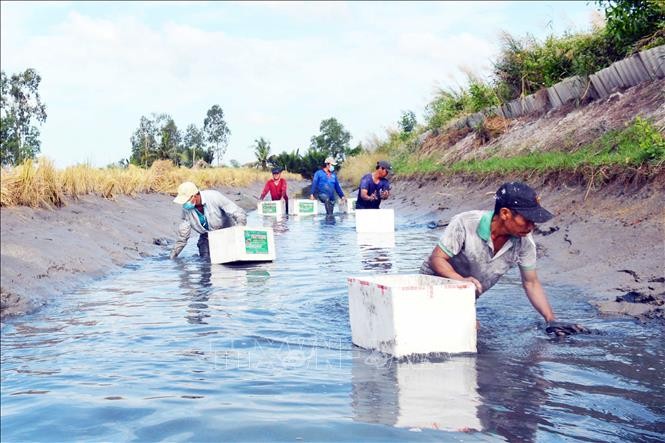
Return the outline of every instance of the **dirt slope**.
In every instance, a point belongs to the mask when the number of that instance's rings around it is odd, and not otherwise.
[[[638,115],[652,120],[656,127],[665,133],[665,78],[633,87],[623,92],[614,94],[607,99],[595,101],[579,107],[569,106],[556,110],[552,110],[541,116],[532,115],[509,120],[501,120],[495,130],[503,133],[483,145],[475,132],[469,129],[437,134],[425,138],[421,147],[421,153],[434,153],[441,156],[441,161],[447,163],[463,160],[478,159],[496,155],[511,156],[520,153],[552,151],[563,151],[568,152],[590,143],[609,130],[621,129]]]

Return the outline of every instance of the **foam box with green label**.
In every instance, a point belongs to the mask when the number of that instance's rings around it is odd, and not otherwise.
[[[361,233],[370,233],[383,232],[385,233],[394,232],[395,228],[394,215],[394,209],[355,209],[356,232]]]
[[[210,231],[208,235],[211,263],[218,264],[237,262],[268,261],[273,261],[275,258],[274,236],[272,228],[262,227],[235,226],[218,230]]]
[[[259,215],[268,216],[283,216],[285,213],[285,204],[284,200],[279,200],[275,201],[259,201],[257,209]]]
[[[415,354],[446,353],[476,353],[476,333],[475,286],[471,283],[434,276],[419,274],[396,274],[392,275],[377,275],[348,278],[348,299],[350,323],[352,335],[352,343],[363,348],[375,350],[398,358]]]
[[[289,215],[314,215],[318,214],[318,201],[309,199],[289,199]]]

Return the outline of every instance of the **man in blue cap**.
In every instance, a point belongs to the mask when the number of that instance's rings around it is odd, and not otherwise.
[[[422,265],[419,272],[474,283],[478,297],[488,290],[514,265],[518,265],[525,293],[532,305],[543,317],[547,324],[547,332],[559,335],[565,335],[578,332],[588,332],[584,327],[557,322],[544,290],[536,272],[536,246],[531,234],[536,223],[544,223],[554,216],[540,205],[540,200],[535,191],[524,182],[509,182],[502,185],[495,194],[495,211],[471,211],[460,213],[453,217],[431,254]]]
[[[360,182],[356,204],[356,209],[379,209],[382,200],[386,200],[390,195],[390,184],[386,177],[392,170],[390,162],[383,160],[377,162],[375,171],[367,174],[362,177]]]

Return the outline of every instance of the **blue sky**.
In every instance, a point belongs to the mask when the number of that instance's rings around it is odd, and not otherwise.
[[[42,128],[42,154],[54,160],[59,168],[85,162],[101,167],[130,156],[130,138],[142,115],[169,113],[181,130],[192,122],[201,128],[206,111],[215,103],[222,107],[232,135],[224,160],[253,161],[253,141],[262,136],[271,142],[272,152],[306,150],[324,118],[336,117],[353,136],[352,145],[384,137],[387,129],[395,126],[403,110],[413,110],[421,122],[424,109],[437,89],[464,85],[466,70],[487,78],[498,49],[502,30],[521,37],[528,32],[538,38],[567,31],[586,31],[600,15],[591,2],[321,2],[0,2],[0,64],[6,75],[34,67],[42,76],[40,91],[49,116]]]

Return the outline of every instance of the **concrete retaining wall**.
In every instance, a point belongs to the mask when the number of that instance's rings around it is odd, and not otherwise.
[[[605,98],[617,91],[626,89],[644,82],[665,77],[665,44],[655,48],[649,49],[616,62],[609,66],[587,77],[575,76],[567,78],[551,87],[542,89],[533,94],[508,102],[456,120],[447,126],[459,128],[467,127],[474,129],[483,121],[485,116],[496,115],[506,118],[516,118],[521,116],[542,113],[552,109],[558,109],[566,104],[588,99],[592,100]]]

